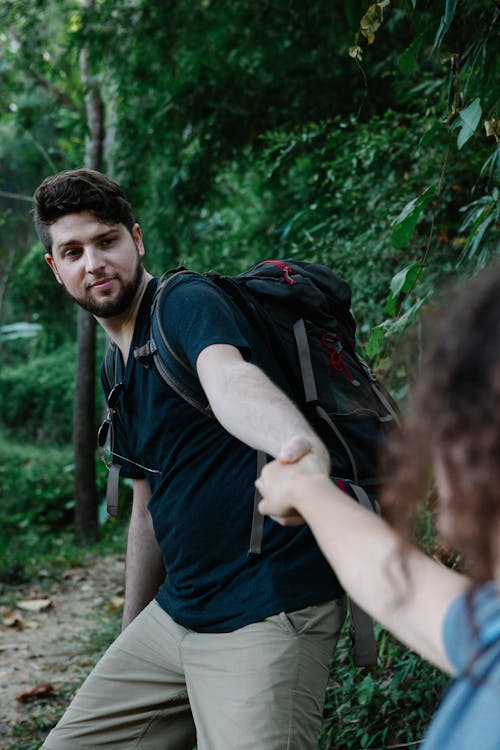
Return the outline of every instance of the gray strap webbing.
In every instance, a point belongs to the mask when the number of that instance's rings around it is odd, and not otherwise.
[[[380,507],[378,502],[374,501],[374,503],[371,502],[369,497],[365,490],[361,486],[353,484],[349,484],[355,496],[359,503],[369,510],[373,512],[374,511],[378,514],[380,514]]]
[[[249,556],[254,555],[258,555],[261,553],[263,533],[264,517],[258,510],[258,505],[262,497],[258,489],[255,487],[250,543],[248,553]],[[262,470],[267,462],[267,457],[265,453],[261,451],[257,451],[257,469],[256,476],[259,477]]]
[[[152,355],[156,350],[156,346],[152,340],[148,340],[144,345],[140,347],[136,347],[134,350],[134,358],[139,360],[144,359]]]
[[[386,409],[389,414],[395,422],[396,426],[401,426],[401,420],[399,415],[397,411],[391,403],[382,389],[378,385],[376,382],[372,382],[371,385],[372,389]]]
[[[122,467],[120,464],[112,463],[109,468],[106,492],[107,508],[108,516],[117,517],[118,507],[119,475]]]
[[[299,364],[301,372],[306,403],[309,403],[318,401],[317,389],[314,374],[311,358],[308,338],[305,324],[303,319],[298,319],[293,326],[294,335],[299,359]]]
[[[377,649],[373,629],[373,623],[371,617],[349,597],[349,604],[351,624],[353,635],[353,654],[356,665],[360,667],[376,666],[377,662]],[[358,485],[350,484],[350,487],[359,503],[372,512],[374,511],[373,505],[364,489]]]
[[[377,649],[373,629],[373,623],[371,617],[362,609],[349,597],[349,604],[351,625],[353,633],[353,648],[352,650],[355,662],[358,667],[377,666]]]
[[[356,484],[358,481],[358,471],[356,462],[352,452],[348,444],[340,431],[324,408],[317,404],[316,407],[316,411],[318,415],[330,428],[335,434],[342,446],[350,462],[353,476],[353,480]]]

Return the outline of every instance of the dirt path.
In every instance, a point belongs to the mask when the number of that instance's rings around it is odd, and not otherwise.
[[[112,618],[111,611],[121,608],[123,591],[124,559],[121,555],[92,560],[88,565],[68,569],[59,580],[43,591],[33,587],[21,587],[10,606],[0,606],[0,749],[7,746],[3,744],[11,735],[12,728],[23,722],[31,715],[38,700],[48,696],[57,697],[71,683],[79,680],[90,664],[88,656],[83,653],[79,640],[84,633],[91,633],[97,624]]]

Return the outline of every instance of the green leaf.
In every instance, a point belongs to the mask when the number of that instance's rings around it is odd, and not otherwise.
[[[442,126],[440,122],[436,120],[430,128],[425,131],[421,138],[419,142],[419,148],[425,147],[433,141],[435,137],[441,130]]]
[[[411,45],[399,56],[397,63],[399,68],[403,74],[410,75],[414,71],[416,63],[416,56],[422,47],[423,41],[423,36],[421,35],[415,39]]]
[[[397,307],[397,297],[391,292],[387,298],[385,307],[387,314],[393,317],[396,315]]]
[[[441,44],[454,18],[456,10],[458,4],[458,0],[446,0],[445,12],[442,18],[434,43],[434,49],[437,49]]]
[[[410,75],[414,71],[415,65],[415,57],[413,49],[413,44],[400,55],[397,62],[398,66],[402,73],[406,75]]]
[[[372,699],[376,689],[377,684],[371,675],[367,675],[363,680],[359,687],[357,691],[357,698],[360,705],[368,705]]]
[[[480,99],[476,98],[467,108],[459,112],[458,117],[452,127],[461,127],[460,133],[458,134],[457,141],[457,146],[460,151],[463,146],[472,136],[476,130],[481,119],[482,111]]]
[[[421,272],[421,267],[419,263],[414,263],[399,271],[391,280],[390,287],[392,294],[396,297],[402,292],[406,292],[411,289],[415,281],[419,276]]]
[[[368,359],[372,359],[380,352],[381,344],[385,334],[383,329],[379,327],[374,327],[371,332],[370,337],[365,347],[366,355]]]
[[[423,298],[410,307],[405,313],[395,320],[389,321],[384,321],[383,325],[384,325],[386,334],[399,334],[406,330],[416,317],[420,309],[425,302],[425,298]]]
[[[408,203],[392,223],[393,231],[391,235],[391,242],[396,249],[401,249],[409,242],[420,216],[423,212],[436,193],[436,185],[431,185],[419,196]]]

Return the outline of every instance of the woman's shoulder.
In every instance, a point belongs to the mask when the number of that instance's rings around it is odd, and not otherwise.
[[[443,638],[448,655],[457,670],[457,676],[451,685],[429,729],[422,750],[497,750],[500,746],[500,713],[498,709],[500,702],[500,592],[496,583],[489,582],[460,596],[451,604],[445,619]]]
[[[478,659],[481,654],[497,646],[500,653],[500,589],[496,581],[489,581],[464,593],[452,602],[445,617],[443,628],[443,640],[448,657],[459,674],[470,667],[472,663]]]

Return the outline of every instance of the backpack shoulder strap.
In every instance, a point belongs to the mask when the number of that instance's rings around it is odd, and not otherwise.
[[[178,395],[199,411],[207,416],[212,416],[212,411],[195,372],[188,363],[183,360],[174,349],[170,343],[161,316],[161,308],[162,302],[166,296],[176,285],[180,278],[189,275],[196,278],[204,278],[201,274],[182,268],[167,273],[160,277],[152,303],[150,313],[151,317],[149,339],[144,345],[135,348],[133,356],[147,366],[151,359],[162,378]]]
[[[115,343],[110,340],[108,340],[102,364],[101,373],[102,382],[107,386],[109,392],[120,380],[119,371],[121,369],[118,348]]]

